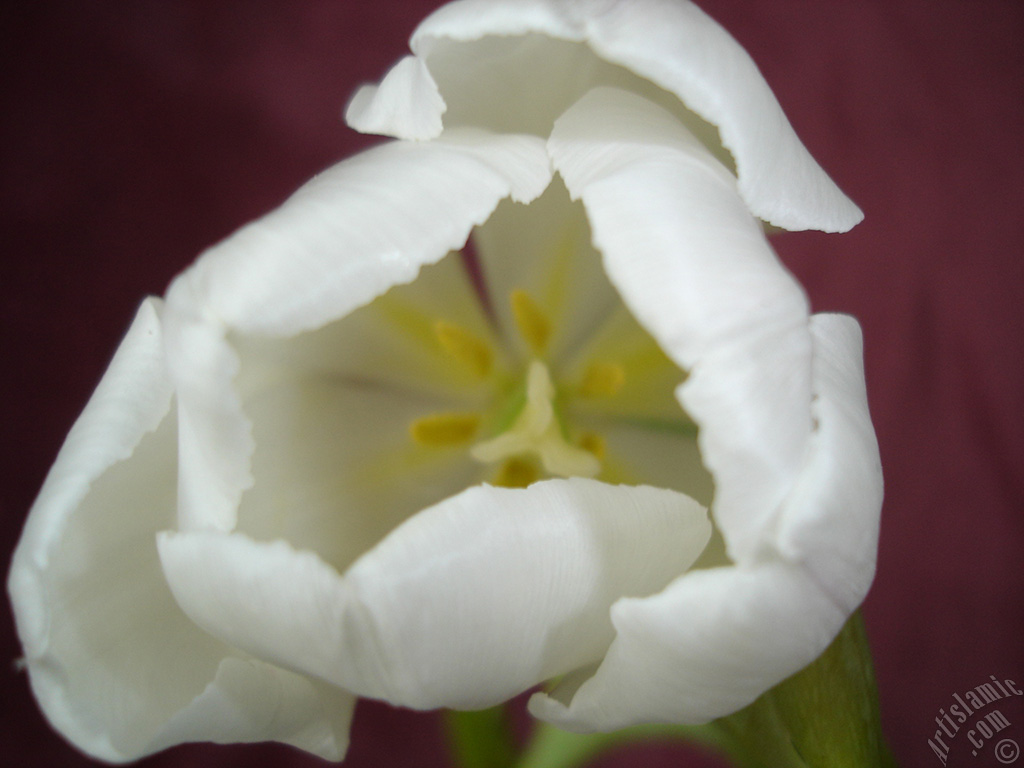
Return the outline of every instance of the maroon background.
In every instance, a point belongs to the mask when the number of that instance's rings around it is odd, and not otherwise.
[[[1016,0],[769,0],[705,0],[703,6],[749,48],[810,150],[868,215],[851,235],[785,234],[775,244],[806,286],[815,309],[850,311],[864,326],[871,403],[888,483],[878,577],[865,609],[879,672],[885,728],[903,767],[939,765],[925,743],[952,695],[997,676],[1024,682],[1024,575],[1020,554],[1024,542],[1022,312],[1024,264],[1022,135],[1024,6]],[[201,249],[274,206],[311,174],[370,142],[343,127],[339,111],[358,82],[378,78],[405,49],[406,37],[434,0],[380,3],[276,0],[80,2],[45,0],[0,10],[0,160],[2,384],[0,562],[7,563],[28,507],[71,424],[96,383],[143,294],[157,294]],[[348,766],[445,766],[437,718],[364,702],[357,714]],[[20,675],[3,661],[0,751],[16,766],[89,765],[47,727]],[[318,762],[285,747],[214,747],[184,746],[147,760],[143,765],[309,765]],[[669,747],[643,750],[648,766],[711,765]],[[0,660],[19,654],[8,610],[0,610]],[[1009,734],[1024,745],[1024,724],[1015,723]],[[599,764],[626,765],[626,752]],[[965,752],[963,735],[953,740],[954,754]],[[965,764],[992,765],[989,755]]]

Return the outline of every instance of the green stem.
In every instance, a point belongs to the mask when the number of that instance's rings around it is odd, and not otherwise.
[[[714,722],[703,726],[651,725],[638,726],[610,733],[592,734],[576,734],[563,731],[545,723],[538,723],[530,743],[516,764],[516,768],[579,768],[600,754],[616,747],[646,741],[668,741],[675,740],[704,745],[714,750],[724,751],[725,736]]]
[[[895,768],[896,764],[886,744],[881,730],[877,686],[862,616],[858,610],[850,618],[838,636],[818,660],[771,690],[751,706],[755,707],[764,699],[782,715],[789,737],[804,765],[814,768]]]
[[[516,752],[506,713],[502,706],[480,711],[447,711],[445,719],[447,734],[454,758],[454,764],[460,768],[509,768],[516,764]]]
[[[539,724],[532,741],[516,764],[516,768],[579,768],[608,748],[642,739],[693,741],[727,756],[738,768],[897,768],[881,733],[876,684],[862,618],[857,611],[821,657],[738,712],[702,726],[642,726],[608,734],[581,735],[562,732],[546,724]]]

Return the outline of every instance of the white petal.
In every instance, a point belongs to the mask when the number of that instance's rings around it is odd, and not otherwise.
[[[580,420],[581,427],[593,424],[592,430],[607,442],[602,465],[609,476],[630,483],[642,483],[686,493],[703,505],[710,505],[714,489],[712,480],[703,467],[695,439],[684,434],[621,421],[598,421]]]
[[[466,453],[472,440],[449,446],[425,445],[410,436],[410,425],[417,420],[438,413],[480,414],[490,403],[491,387],[467,366],[459,365],[436,339],[435,324],[440,318],[464,328],[488,327],[459,256],[452,253],[437,263],[423,268],[414,284],[394,287],[384,296],[327,326],[289,338],[232,336],[242,365],[233,383],[254,432],[253,486],[242,496],[236,530],[258,540],[285,539],[298,549],[310,549],[341,571],[410,515],[488,477],[492,472]]]
[[[882,487],[877,446],[867,409],[859,328],[852,318],[820,314],[810,319],[814,342],[814,431],[803,470],[779,517],[774,545],[788,562],[774,560],[687,574],[652,599],[620,601],[611,611],[618,636],[594,677],[531,699],[532,713],[568,729],[607,731],[646,721],[698,723],[735,711],[819,656],[851,612],[862,601],[873,577]]]
[[[166,377],[161,342],[161,315],[164,304],[158,299],[149,298],[142,303],[131,326],[86,407],[69,433],[28,518],[16,555],[17,565],[29,570],[47,568],[54,553],[54,545],[89,492],[91,484],[113,466],[130,458],[143,436],[157,428],[168,412],[173,391]],[[20,568],[14,571],[23,576]]]
[[[483,223],[503,197],[527,203],[543,192],[552,174],[543,145],[536,137],[492,135],[478,130],[452,132],[430,143],[389,142],[341,162],[310,180],[278,209],[245,227],[209,250],[171,285],[167,302],[177,311],[203,312],[205,319],[218,320],[237,332],[284,336],[321,326],[368,302],[392,286],[414,280],[420,268],[463,246],[473,226]]]
[[[548,359],[554,364],[576,348],[619,301],[600,265],[600,258],[590,243],[590,234],[582,204],[571,201],[561,181],[556,178],[542,196],[527,206],[503,202],[484,225],[474,231],[473,237],[493,312],[507,343],[528,357],[531,351],[520,337],[511,307],[510,296],[514,290],[523,290],[534,300],[551,322],[552,335],[548,345]]]
[[[472,227],[482,223],[505,196],[525,202],[540,194],[550,181],[549,161],[541,143],[534,137],[494,136],[478,131],[462,131],[427,144],[388,143],[338,164],[309,182],[279,208],[206,252],[196,264],[176,279],[168,291],[166,325],[168,363],[178,396],[181,461],[179,523],[183,529],[232,530],[242,491],[251,486],[250,459],[253,448],[248,422],[232,385],[239,363],[227,340],[227,333],[286,336],[322,326],[362,306],[394,285],[412,281],[421,267],[436,261],[465,242]]]
[[[277,722],[288,722],[292,731],[219,731],[206,691],[232,651],[197,627],[176,605],[160,567],[154,536],[175,520],[176,420],[168,414],[171,392],[163,359],[160,301],[149,299],[142,307],[89,403],[73,427],[31,512],[13,561],[8,584],[33,692],[50,722],[80,749],[101,760],[130,761],[180,741],[197,739],[250,740],[280,739],[317,751],[313,739],[298,744],[302,732],[312,735],[322,717],[299,694],[300,683],[294,680],[287,696],[268,689],[263,700],[248,703],[253,708],[278,708]],[[181,718],[198,706],[206,708],[208,722],[200,730],[184,728]],[[273,676],[282,681],[292,674],[278,670]],[[337,732],[342,746],[348,724]]]
[[[785,557],[805,564],[825,592],[846,611],[851,611],[864,599],[874,575],[883,487],[882,474],[877,442],[868,411],[862,356],[862,341],[859,327],[853,318],[836,315],[815,315],[810,319],[814,343],[814,404],[815,430],[804,469],[781,514],[778,547]]]
[[[811,352],[806,300],[796,281],[782,268],[757,225],[736,193],[732,179],[666,111],[630,93],[603,88],[592,91],[558,120],[548,145],[554,164],[574,197],[582,198],[609,276],[636,317],[675,362],[691,372],[679,391],[684,407],[701,428],[699,439],[705,465],[715,478],[715,516],[736,562],[751,559],[771,539],[778,510],[802,468],[811,428],[810,404]]]
[[[626,488],[579,479],[544,481],[524,490],[474,487],[411,518],[342,576],[310,552],[297,552],[284,542],[256,543],[238,534],[162,534],[159,543],[164,568],[179,604],[202,626],[232,644],[271,661],[321,677],[357,693],[419,708],[446,706],[473,708],[493,705],[545,679],[600,659],[612,637],[608,607],[621,596],[651,594],[686,569],[697,556],[711,533],[704,509],[680,493],[650,488]]]
[[[483,72],[483,77],[494,77],[490,70],[498,68],[485,54],[510,56],[508,36],[524,36],[522,45],[531,44],[530,32],[561,40],[585,43],[602,59],[624,68],[677,96],[687,107],[718,128],[722,142],[735,158],[742,197],[757,216],[786,229],[813,228],[843,232],[862,220],[862,213],[834,184],[800,142],[763,77],[742,47],[721,27],[692,3],[649,0],[617,3],[600,0],[461,0],[439,9],[419,26],[411,41],[413,51],[428,63],[454,113],[453,102],[472,86],[473,73],[461,77],[457,87],[447,91],[433,59],[450,54],[451,41],[470,43],[492,35],[463,67]],[[549,46],[548,59],[537,50],[532,57],[554,74],[545,80],[521,75],[521,79],[542,90],[541,101],[560,90],[570,98],[561,106],[564,110],[579,93],[573,87],[626,84],[622,79],[579,56],[573,57],[555,46]],[[512,113],[539,109],[530,90],[524,90],[521,99],[505,106]],[[504,65],[506,79],[522,70],[510,58]],[[515,98],[516,90],[506,87],[500,91]],[[630,87],[649,96],[649,90]]]
[[[320,329],[282,338],[232,334],[231,340],[242,361],[240,376],[248,381],[235,383],[244,401],[252,388],[296,374],[319,375],[350,383],[377,384],[383,388],[431,397],[446,402],[450,408],[478,405],[489,392],[478,371],[470,365],[453,365],[453,355],[438,341],[436,325],[439,320],[478,333],[481,341],[492,347],[497,342],[461,253],[451,253],[436,263],[423,267],[413,283],[393,287],[383,296]]]
[[[227,342],[225,327],[202,309],[190,306],[168,294],[168,310],[165,314],[165,350],[168,363],[168,379],[174,383],[177,401],[178,441],[178,476],[177,525],[185,530],[198,529],[231,530],[235,525],[238,505],[242,492],[251,486],[250,458],[253,448],[251,429],[234,386],[239,369],[238,355]]]
[[[165,417],[172,397],[163,366],[159,300],[149,299],[143,305],[89,403],[73,427],[31,511],[13,560],[8,584],[33,690],[49,721],[80,748],[103,759],[124,760],[135,755],[155,727],[206,685],[202,636],[173,603],[158,567],[153,535],[174,520],[174,421]],[[200,636],[195,662],[176,650],[194,644],[189,630]],[[151,694],[166,684],[166,692],[158,698]]]
[[[558,120],[547,146],[554,164],[574,199],[582,199],[598,246],[614,285],[623,293],[633,283],[659,289],[659,301],[649,300],[631,308],[644,326],[656,326],[662,336],[655,335],[687,366],[709,351],[742,342],[753,324],[772,327],[806,321],[806,302],[796,282],[784,271],[765,239],[761,229],[736,194],[735,180],[672,115],[646,100],[619,89],[597,88],[588,93]],[[627,242],[634,242],[625,265]]]
[[[623,599],[611,609],[617,635],[604,661],[594,676],[579,685],[533,695],[529,707],[533,715],[573,731],[609,731],[635,724],[655,722],[702,723],[737,710],[817,657],[839,630],[847,614],[839,610],[801,568],[778,560],[744,568],[728,567],[687,573],[658,595],[644,599]]]
[[[310,549],[341,571],[412,514],[483,479],[486,468],[468,456],[466,444],[448,448],[419,445],[410,438],[410,424],[417,418],[446,409],[435,400],[399,390],[327,375],[320,371],[293,367],[245,399],[246,414],[252,419],[256,449],[253,455],[254,486],[243,495],[236,530],[258,540],[284,539],[298,549]],[[238,386],[248,388],[245,363]],[[281,340],[282,347],[301,340]],[[322,346],[326,362],[331,350]]]
[[[434,12],[421,23],[413,34],[412,43],[417,52],[432,44],[434,38],[449,38],[462,41],[475,40],[486,35],[512,36],[540,32],[559,38],[567,38],[576,33],[579,25],[572,20],[573,5],[547,0],[518,0],[514,2],[487,0],[461,0],[448,3]],[[586,3],[576,2],[576,8],[587,8]]]
[[[811,431],[810,386],[810,340],[805,327],[752,336],[746,345],[705,356],[692,370],[689,379],[676,391],[680,401],[699,426],[698,440],[704,464],[715,479],[714,517],[726,537],[730,557],[736,562],[746,562],[777,546],[778,522],[783,506],[803,469]]]
[[[327,760],[340,761],[347,750],[349,729],[357,697],[344,691],[256,660],[228,657],[217,668],[216,677],[196,699],[170,719],[147,747],[147,754],[184,742],[208,741],[221,744],[276,741],[297,747]]]
[[[436,138],[442,131],[442,115],[445,110],[445,104],[424,62],[413,56],[407,56],[398,62],[387,74],[378,86],[364,86],[357,91],[346,109],[345,118],[349,126],[362,133],[373,133],[400,136],[405,139],[424,140]]]

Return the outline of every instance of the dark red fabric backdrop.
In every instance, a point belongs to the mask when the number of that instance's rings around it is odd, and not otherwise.
[[[1024,681],[1024,476],[1024,282],[1023,5],[1017,0],[704,0],[702,6],[747,45],[810,150],[866,213],[866,221],[849,235],[783,234],[775,242],[784,260],[805,284],[814,308],[856,314],[864,329],[871,405],[881,446],[887,484],[878,576],[865,609],[880,679],[884,725],[903,767],[938,765],[926,742],[952,695],[996,677]],[[278,203],[311,174],[372,141],[347,130],[339,115],[357,83],[378,78],[401,53],[417,20],[437,4],[431,0],[397,0],[385,3],[266,0],[154,0],[74,2],[40,0],[0,10],[0,214],[3,234],[0,258],[1,402],[0,562],[7,563],[31,501],[73,420],[86,401],[144,294],[156,294],[205,247]],[[13,661],[19,652],[8,610],[0,610],[1,751],[13,766],[75,766],[89,764],[47,727]],[[348,766],[446,766],[437,718],[364,702],[357,714]],[[147,766],[312,765],[317,761],[284,747],[214,747],[180,747],[143,762]],[[713,764],[671,747],[642,750],[650,766]],[[601,766],[639,765],[635,751],[603,759]],[[1005,733],[1024,743],[1024,709],[1021,714]]]

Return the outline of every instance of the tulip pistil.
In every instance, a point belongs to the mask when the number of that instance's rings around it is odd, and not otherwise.
[[[565,477],[577,476],[594,477],[600,473],[600,463],[594,454],[571,444],[564,437],[554,409],[555,388],[546,366],[537,359],[530,363],[527,379],[527,397],[524,407],[510,428],[498,436],[475,445],[469,452],[474,458],[487,464],[527,454],[535,455],[549,474]]]

